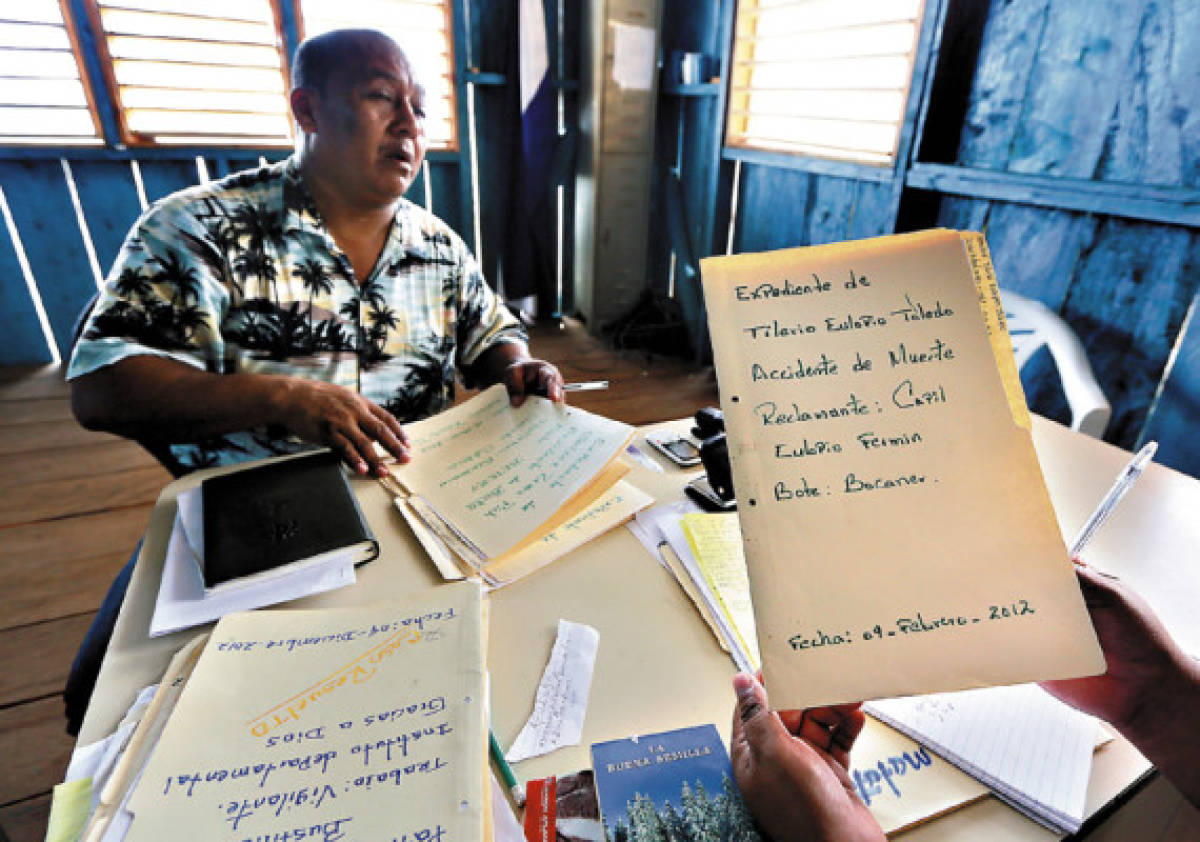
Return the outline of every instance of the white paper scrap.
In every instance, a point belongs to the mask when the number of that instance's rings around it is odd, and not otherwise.
[[[505,756],[511,763],[548,753],[554,749],[579,744],[600,634],[593,627],[560,619],[555,643],[538,687],[532,713]]]
[[[675,503],[658,505],[638,512],[626,526],[642,544],[651,555],[656,558],[665,569],[670,570],[657,548],[668,540],[663,524],[677,523],[681,516],[690,512],[701,512],[700,507],[690,500],[683,500]]]
[[[203,522],[203,499],[201,486],[196,486],[180,493],[177,497],[177,511],[184,538],[193,555],[197,558],[204,558],[205,554]]]
[[[613,22],[614,40],[612,79],[622,88],[632,90],[651,90],[656,61],[656,34],[654,29],[625,23]]]

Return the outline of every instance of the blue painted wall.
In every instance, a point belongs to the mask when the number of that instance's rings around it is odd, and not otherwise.
[[[1142,186],[1144,196],[1162,196],[1162,221],[1126,218],[1118,201],[1102,214],[992,197],[939,197],[935,214],[937,224],[986,230],[1001,284],[1039,299],[1061,314],[1081,337],[1102,388],[1115,407],[1106,438],[1129,449],[1145,436],[1150,410],[1200,282],[1198,227],[1168,223],[1180,215],[1168,208],[1172,201],[1195,202],[1200,184],[1200,6],[1140,0],[1100,3],[1071,0],[1026,0],[990,5],[958,146],[951,164],[965,169],[1067,181],[1081,189],[1108,184]],[[1191,430],[1194,412],[1171,410],[1177,392],[1166,393],[1154,434],[1160,438],[1159,460],[1200,475],[1200,449]],[[1067,415],[1048,365],[1043,378],[1030,386],[1030,404],[1044,414],[1063,419]],[[1189,370],[1186,354],[1176,366],[1179,377]]]

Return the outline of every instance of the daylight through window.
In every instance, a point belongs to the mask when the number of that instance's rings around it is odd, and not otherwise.
[[[109,0],[89,0],[94,22],[104,34],[102,54],[111,61],[110,85],[119,108],[124,140],[131,145],[197,145],[286,146],[291,144],[291,128],[287,110],[285,68],[279,45],[282,41],[271,0]]]
[[[74,44],[58,0],[22,0],[0,4],[0,143],[99,145],[102,141],[81,73]]]
[[[894,161],[910,83],[923,5],[922,0],[739,0],[737,11],[726,139],[727,146],[798,154],[887,166]]]

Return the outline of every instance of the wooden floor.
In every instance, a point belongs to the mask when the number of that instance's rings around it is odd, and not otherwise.
[[[65,734],[61,692],[74,652],[108,586],[138,540],[157,494],[171,476],[138,446],[115,437],[83,431],[73,419],[60,368],[51,366],[0,371],[0,686],[0,841],[31,842],[44,839],[51,789],[62,777],[74,742]],[[557,363],[568,381],[608,379],[610,390],[571,395],[570,403],[635,425],[689,415],[718,399],[712,370],[677,360],[609,349],[574,321],[536,326],[531,335],[534,354]]]

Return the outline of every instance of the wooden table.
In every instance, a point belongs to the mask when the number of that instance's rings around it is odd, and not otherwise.
[[[489,651],[494,732],[502,745],[510,745],[528,715],[560,618],[594,626],[601,635],[582,744],[523,762],[516,769],[522,780],[589,768],[590,743],[712,721],[727,735],[734,699],[729,680],[735,669],[680,588],[626,529],[620,527],[526,579],[492,594]],[[1146,598],[1187,650],[1200,653],[1200,626],[1190,618],[1200,592],[1200,568],[1193,557],[1200,544],[1200,482],[1153,464],[1092,544],[1087,561],[1124,578]],[[139,688],[157,682],[170,657],[197,629],[150,640],[147,634],[178,493],[214,471],[193,474],[166,487],[154,510],[143,547],[80,737],[82,745],[111,734]],[[354,488],[381,544],[380,558],[360,569],[358,585],[290,604],[296,607],[328,607],[390,600],[440,584],[440,579],[377,482],[357,481]],[[1126,452],[1035,416],[1034,439],[1064,534],[1073,536],[1130,456]],[[1051,839],[1058,838],[995,799],[990,798],[904,833],[904,839]],[[1088,815],[1106,806],[1149,770],[1149,764],[1126,742],[1118,738],[1097,753],[1088,795]],[[680,499],[688,475],[663,461],[663,474],[636,467],[630,479],[661,501]],[[687,421],[664,424],[683,430]]]

